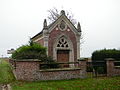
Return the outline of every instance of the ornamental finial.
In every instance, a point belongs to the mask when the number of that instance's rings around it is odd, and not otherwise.
[[[79,21],[77,25],[77,29],[80,33],[81,31],[81,27]]]
[[[44,19],[43,27],[46,28],[47,26],[47,21],[48,20]]]
[[[61,15],[65,15],[65,11],[63,10],[61,10]]]

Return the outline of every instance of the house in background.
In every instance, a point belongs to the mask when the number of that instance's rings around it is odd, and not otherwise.
[[[78,23],[77,28],[73,25],[71,21],[69,20],[65,14],[65,10],[64,12],[62,9],[61,14],[56,21],[55,20],[52,24],[48,25],[47,26],[47,22],[45,18],[43,25],[43,30],[39,33],[30,39],[33,39],[31,40],[38,43],[46,47],[47,48],[47,52],[48,56],[54,57],[52,58],[58,62],[76,62],[78,58],[79,60],[80,58],[80,42],[81,30],[80,23]]]

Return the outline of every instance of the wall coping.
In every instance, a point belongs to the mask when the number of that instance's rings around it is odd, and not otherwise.
[[[113,66],[116,68],[120,68],[120,66]]]
[[[56,69],[48,69],[38,70],[41,72],[49,72],[62,71],[71,71],[78,70],[82,70],[79,68],[60,68]]]
[[[84,60],[77,60],[80,61],[87,61],[83,59]]]
[[[33,62],[33,61],[37,62],[41,62],[41,60],[37,59],[10,59],[17,62]]]
[[[109,61],[114,61],[116,59],[111,58],[107,58],[104,60]]]

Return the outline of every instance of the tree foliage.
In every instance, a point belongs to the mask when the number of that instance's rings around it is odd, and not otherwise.
[[[59,15],[60,17],[60,11],[56,8],[54,8],[47,11],[49,12],[48,19],[50,23],[51,23],[55,21],[57,18],[58,20]],[[72,12],[66,10],[65,13],[66,11],[66,15],[68,18],[73,24],[73,25],[77,24],[76,18],[75,20],[74,18],[74,14],[73,16]]]

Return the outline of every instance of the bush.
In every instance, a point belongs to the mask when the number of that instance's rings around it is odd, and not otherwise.
[[[46,48],[40,45],[41,44],[34,43],[31,41],[28,45],[24,45],[20,47],[12,54],[12,58],[15,59],[41,59],[41,57],[46,56]]]
[[[86,71],[89,72],[93,72],[93,67],[91,66],[87,66]]]
[[[40,61],[44,63],[45,64],[40,67],[42,68],[57,68],[58,66],[58,64],[54,61],[52,57],[48,57],[46,54],[46,48],[42,46],[39,44],[35,43],[31,41],[30,41],[28,45],[24,45],[20,47],[12,54],[12,58],[15,59],[37,59],[42,60]]]
[[[106,73],[106,69],[105,68],[107,67],[101,67],[103,66],[99,67],[96,67],[95,65],[94,69],[96,73],[97,72],[99,74],[105,74]]]
[[[103,67],[99,67],[98,66],[97,71],[99,74],[104,74],[105,72],[105,68]]]
[[[54,61],[56,60],[53,60],[53,58],[49,56],[50,57],[45,56],[47,57],[42,58],[43,64],[41,64],[40,68],[43,69],[56,68],[60,67],[59,66],[59,64]]]

